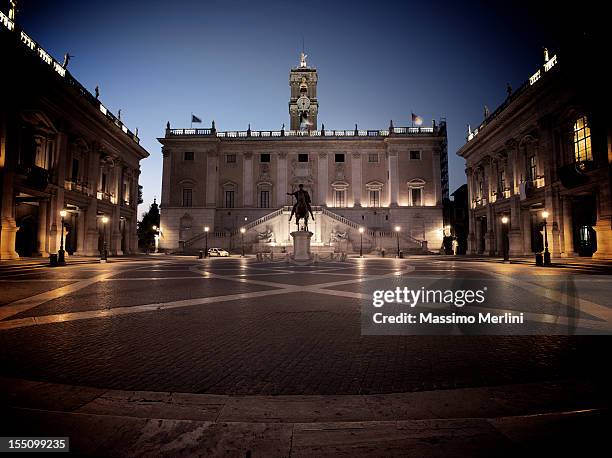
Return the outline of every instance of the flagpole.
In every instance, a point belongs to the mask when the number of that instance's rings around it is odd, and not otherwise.
[[[193,119],[193,113],[191,113],[190,122],[190,129],[192,129]]]

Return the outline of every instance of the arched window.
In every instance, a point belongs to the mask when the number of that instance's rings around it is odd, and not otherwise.
[[[586,116],[581,116],[576,121],[573,128],[574,138],[574,159],[577,163],[588,161],[592,161],[591,137],[589,124]]]

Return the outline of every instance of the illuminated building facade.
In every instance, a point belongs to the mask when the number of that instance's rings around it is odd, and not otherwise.
[[[246,229],[247,248],[253,251],[275,251],[291,244],[290,232],[296,228],[288,222],[292,196],[287,196],[302,183],[311,196],[315,219],[308,227],[314,232],[313,245],[320,250],[358,251],[362,237],[365,251],[393,250],[399,237],[403,250],[439,250],[442,240],[442,199],[448,197],[447,139],[445,120],[427,127],[390,127],[380,130],[330,130],[318,125],[317,70],[306,63],[306,56],[302,54],[299,66],[290,70],[289,129],[276,131],[218,131],[215,125],[205,129],[173,129],[168,123],[164,138],[159,139],[163,146],[163,167],[160,248],[168,251],[204,248],[206,237],[210,245],[233,249],[237,246],[241,227]],[[211,232],[207,235],[203,232],[206,226]]]
[[[137,135],[130,130],[71,75],[67,68],[69,55],[61,65],[15,24],[13,11],[7,16],[0,12],[0,41],[4,64],[2,75],[5,89],[0,107],[0,156],[1,204],[0,260],[16,259],[22,256],[45,256],[56,253],[60,247],[63,221],[64,246],[67,254],[98,255],[105,241],[111,254],[129,254],[137,251],[136,224],[137,220],[139,161],[149,155],[140,145]]]
[[[467,142],[457,153],[467,161],[467,182],[469,190],[469,222],[468,253],[502,256],[504,242],[508,239],[510,256],[526,255],[543,251],[546,239],[553,257],[589,256],[612,257],[612,210],[610,194],[610,164],[612,160],[612,127],[609,114],[609,91],[596,80],[594,71],[585,71],[581,62],[594,60],[585,55],[584,48],[579,52],[550,56],[545,49],[543,65],[492,114],[476,130],[468,132]],[[501,222],[505,215],[507,223]]]

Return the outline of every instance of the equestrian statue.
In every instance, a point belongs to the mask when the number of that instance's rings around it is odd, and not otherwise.
[[[298,232],[300,229],[299,225],[300,219],[304,219],[304,230],[308,232],[308,215],[310,215],[314,222],[314,216],[312,212],[311,203],[311,199],[309,193],[303,188],[303,184],[299,184],[298,190],[294,192],[286,194],[296,197],[296,202],[293,206],[290,217],[289,222],[293,217],[295,213],[296,219],[296,223],[298,227]]]

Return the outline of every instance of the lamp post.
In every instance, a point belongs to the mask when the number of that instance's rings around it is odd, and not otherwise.
[[[62,210],[60,211],[61,221],[61,230],[60,247],[58,251],[58,265],[64,265],[66,264],[65,260],[64,239],[64,219],[67,214],[66,210]]]
[[[100,262],[102,263],[106,263],[107,261],[107,251],[106,230],[106,225],[108,221],[109,220],[107,216],[103,216],[101,220],[102,220],[103,226],[103,250],[102,250]]]
[[[550,266],[551,264],[551,258],[550,253],[548,248],[547,227],[547,219],[549,215],[549,211],[544,211],[542,212],[542,216],[544,219],[544,240],[545,244],[544,257],[544,266]]]
[[[509,263],[509,251],[508,242],[507,225],[509,221],[508,217],[504,215],[501,219],[502,225],[502,233],[503,255],[503,262],[505,263]]]
[[[155,254],[158,250],[158,228],[155,224],[154,226],[153,224],[152,229],[154,232],[154,252]]]
[[[360,256],[362,259],[363,255],[363,237],[364,229],[363,227],[359,227],[360,239]]]
[[[400,226],[395,226],[396,237],[397,241],[397,258],[401,258],[400,247],[399,235],[401,228]]]
[[[207,257],[208,255],[208,237],[209,227],[207,226],[206,225],[204,229],[205,235],[205,250],[204,257]]]
[[[243,226],[240,230],[241,234],[241,257],[243,257],[245,256],[244,237],[246,230]]]

